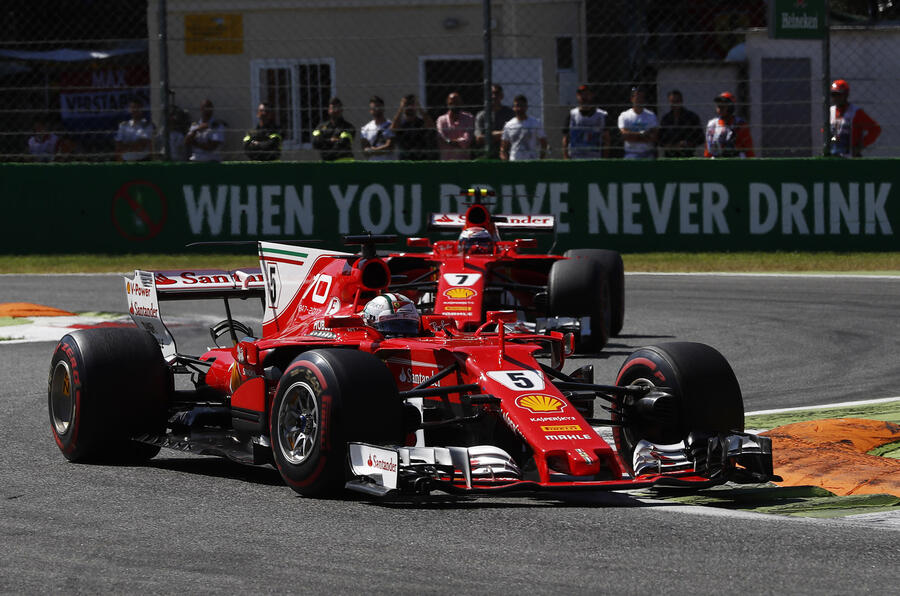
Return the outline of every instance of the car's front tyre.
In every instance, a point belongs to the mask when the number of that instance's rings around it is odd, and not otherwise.
[[[270,437],[276,466],[286,483],[294,490],[303,496],[333,496],[341,491],[347,479],[347,442],[354,441],[396,445],[403,441],[402,408],[393,376],[382,362],[371,354],[348,349],[320,349],[303,353],[294,360],[280,379],[270,413]]]
[[[690,342],[672,342],[638,349],[628,357],[619,370],[616,381],[618,386],[639,385],[668,388],[674,398],[674,415],[664,423],[642,418],[636,408],[629,408],[620,402],[618,409],[624,424],[613,428],[616,449],[631,472],[633,453],[638,442],[643,440],[662,445],[675,444],[688,438],[690,433],[713,434],[744,430],[744,411],[741,391],[736,377],[730,365],[722,354],[708,345]]]

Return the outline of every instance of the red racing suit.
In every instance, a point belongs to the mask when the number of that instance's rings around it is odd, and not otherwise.
[[[847,103],[843,106],[831,106],[830,111],[831,134],[830,155],[838,157],[860,157],[862,149],[871,145],[881,135],[881,127],[861,108],[851,103]]]
[[[706,134],[706,143],[703,156],[710,158],[738,157],[743,158],[755,157],[752,139],[747,122],[740,117],[731,115],[725,119],[716,117],[710,120],[707,125]]]

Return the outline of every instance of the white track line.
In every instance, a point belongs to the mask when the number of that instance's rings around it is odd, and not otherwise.
[[[689,276],[712,277],[767,277],[805,279],[811,278],[822,279],[880,279],[900,281],[900,271],[896,274],[875,274],[833,273],[761,273],[739,272],[626,272],[625,276]]]
[[[749,416],[775,414],[810,410],[831,409],[851,407],[900,401],[900,396],[894,397],[855,401],[851,402],[843,402],[828,404],[809,406],[805,406],[747,412],[744,415]]]

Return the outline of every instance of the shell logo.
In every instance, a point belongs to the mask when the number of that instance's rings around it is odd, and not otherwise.
[[[515,402],[517,406],[533,413],[556,412],[563,412],[567,404],[558,398],[552,396],[537,394],[526,394],[518,397]]]
[[[454,287],[445,291],[444,294],[446,297],[454,299],[468,299],[476,295],[478,293],[474,290],[469,288],[463,287]]]

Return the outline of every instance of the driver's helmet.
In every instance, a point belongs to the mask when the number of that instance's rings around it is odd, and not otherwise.
[[[419,334],[420,317],[414,303],[407,297],[401,294],[393,293],[383,293],[368,302],[362,312],[362,317],[365,324],[379,331],[387,336],[414,336]]]
[[[470,227],[463,230],[459,237],[459,248],[462,253],[467,253],[486,254],[492,252],[492,244],[493,240],[490,233],[485,228],[479,227]]]

